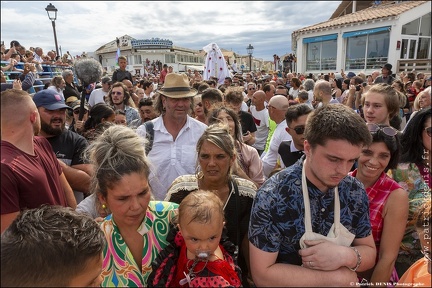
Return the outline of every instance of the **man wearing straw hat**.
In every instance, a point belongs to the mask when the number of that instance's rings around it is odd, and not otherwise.
[[[190,117],[188,113],[191,106],[192,98],[197,94],[197,90],[190,87],[187,75],[185,74],[170,73],[166,75],[164,86],[159,90],[160,94],[156,101],[156,110],[158,110],[161,116],[145,123],[137,128],[136,132],[139,136],[152,140],[145,142],[147,154],[152,165],[149,179],[152,189],[153,195],[156,200],[163,200],[168,188],[176,177],[182,175],[195,173],[196,159],[196,145],[198,140],[207,126],[201,122]],[[148,136],[153,134],[153,138]]]

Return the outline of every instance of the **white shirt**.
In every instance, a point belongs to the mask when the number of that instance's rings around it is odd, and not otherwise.
[[[105,99],[103,98],[109,93],[103,91],[102,88],[99,88],[94,90],[90,93],[88,104],[92,107],[99,103],[105,103]]]
[[[166,194],[168,189],[174,180],[179,176],[189,174],[195,174],[197,159],[196,145],[199,139],[207,127],[205,124],[188,116],[186,123],[180,131],[175,141],[164,125],[162,115],[152,120],[154,127],[154,138],[152,150],[148,153],[148,158],[151,164],[150,167],[151,172],[149,178],[149,182],[151,186],[154,198],[157,200],[164,200]],[[136,133],[145,139],[146,131],[145,125],[141,125],[136,129]]]
[[[249,108],[246,103],[247,102],[242,101],[241,108],[242,111],[247,112],[248,112]]]
[[[299,89],[294,89],[292,86],[289,90],[289,95],[293,96],[293,99],[296,99],[298,96]]]
[[[281,141],[292,140],[292,136],[284,129],[288,126],[285,120],[284,120],[277,125],[275,130],[270,141],[269,148],[266,154],[262,157],[263,167],[264,176],[268,177],[275,167],[277,163],[278,157],[278,151]]]
[[[255,106],[251,104],[250,108],[250,112],[254,119],[255,124],[257,128],[257,130],[255,133],[255,142],[252,146],[257,149],[260,150],[264,150],[269,130],[269,118],[268,109],[264,108],[263,110],[259,111],[257,111]]]

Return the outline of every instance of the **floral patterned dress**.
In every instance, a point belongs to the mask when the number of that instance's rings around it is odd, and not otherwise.
[[[142,287],[147,285],[147,280],[148,276],[152,271],[151,265],[153,260],[158,256],[160,251],[168,245],[166,238],[170,229],[170,223],[172,218],[175,214],[178,204],[161,201],[150,201],[146,216],[137,231],[144,237],[144,243],[142,255],[142,266],[138,267],[118,228],[111,215],[107,216],[100,226],[103,230],[107,241],[107,244],[103,252],[102,278],[103,277],[102,287]]]
[[[423,202],[431,197],[431,185],[430,176],[422,173],[424,167],[420,164],[410,163],[400,163],[396,169],[390,170],[388,171],[388,175],[394,179],[399,185],[409,193],[409,212],[407,225],[401,245],[395,267],[400,277],[414,262],[423,257],[420,251],[421,249],[418,235],[415,229],[414,216],[419,207]]]

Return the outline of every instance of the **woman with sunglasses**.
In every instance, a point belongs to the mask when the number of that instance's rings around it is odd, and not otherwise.
[[[395,181],[389,177],[386,173],[389,169],[396,168],[399,159],[399,155],[401,148],[398,136],[398,131],[390,126],[381,124],[368,123],[367,125],[372,134],[372,144],[368,147],[364,148],[358,160],[358,168],[349,174],[364,184],[369,201],[369,207],[372,232],[377,251],[377,255],[374,267],[366,272],[359,273],[359,277],[366,279],[368,283],[372,283],[377,286],[379,282],[391,282],[395,283],[399,280],[394,265],[398,254],[400,242],[402,239],[408,214],[408,196],[405,190]]]
[[[79,118],[80,104],[80,100],[77,100],[73,102],[69,105],[72,107],[72,121],[69,127],[69,131],[70,130],[81,135],[84,131],[84,125],[86,121],[88,118],[88,112],[89,108],[88,104],[84,104],[84,113],[83,118],[80,122]],[[67,113],[69,112],[68,110]]]
[[[402,240],[396,264],[398,275],[402,275],[413,263],[422,257],[420,244],[418,235],[416,233],[413,220],[416,212],[425,199],[430,199],[432,185],[431,180],[431,137],[432,133],[431,108],[420,110],[408,123],[401,137],[401,144],[402,146],[400,162],[396,168],[389,171],[389,175],[397,182],[408,192],[409,202],[409,213],[404,236]]]
[[[204,110],[202,102],[201,95],[198,95],[194,97],[193,102],[193,115],[195,119],[202,122],[203,123],[207,124],[207,120],[205,116]]]

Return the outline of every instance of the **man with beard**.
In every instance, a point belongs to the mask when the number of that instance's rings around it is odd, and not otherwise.
[[[1,233],[7,228],[22,210],[36,208],[44,204],[69,206],[75,209],[76,201],[73,192],[51,147],[45,138],[36,136],[40,129],[40,120],[38,110],[27,92],[15,89],[10,89],[1,93],[1,153],[2,157],[1,164]]]
[[[65,128],[66,109],[72,109],[64,103],[64,98],[53,90],[47,90],[38,91],[34,96],[33,100],[37,107],[40,117],[41,129],[38,135],[44,137],[48,140],[62,167],[67,180],[74,191],[75,196],[78,203],[85,198],[83,197],[90,192],[90,176],[92,172],[92,168],[90,164],[83,163],[82,154],[88,145],[87,140],[80,135]]]
[[[130,100],[130,94],[126,85],[120,82],[118,82],[113,84],[111,89],[108,95],[108,103],[114,110],[121,110],[125,112],[127,124],[128,126],[134,119],[140,119],[139,113],[136,108],[129,106]]]
[[[155,111],[153,104],[153,100],[149,98],[141,98],[138,104],[140,116],[140,119],[136,119],[131,122],[128,126],[133,129],[137,128],[144,123],[153,119],[157,117],[158,115]]]

